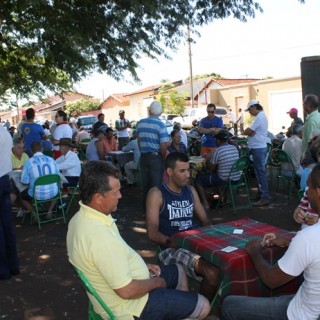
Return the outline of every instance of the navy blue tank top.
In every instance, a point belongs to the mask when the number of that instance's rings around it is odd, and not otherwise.
[[[193,195],[191,190],[189,186],[183,187],[180,193],[176,193],[172,191],[164,184],[157,186],[162,193],[163,201],[163,205],[160,211],[159,220],[159,231],[165,235],[170,236],[178,232],[196,228],[197,227],[194,223],[193,219],[194,201]]]

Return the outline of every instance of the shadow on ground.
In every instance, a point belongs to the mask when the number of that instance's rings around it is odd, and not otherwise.
[[[76,319],[87,319],[87,297],[72,267],[68,261],[65,242],[67,226],[60,222],[45,224],[40,232],[36,225],[21,224],[19,219],[14,218],[16,226],[18,249],[21,267],[21,274],[9,280],[0,282],[0,319],[18,320],[23,319],[29,320]],[[114,216],[117,220],[117,224],[124,239],[150,263],[156,261],[155,256],[156,246],[148,240],[146,233],[145,215],[142,209],[142,193],[138,187],[123,188],[123,197]],[[272,200],[269,207],[257,208],[252,210],[244,209],[238,211],[235,217],[230,207],[208,210],[209,217],[213,224],[239,219],[246,216],[259,221],[268,223],[291,231],[298,230],[299,226],[292,219],[293,210],[298,204],[298,198],[292,198],[288,201],[286,188],[282,186],[277,194],[271,189]],[[72,209],[68,221],[77,210],[79,205],[75,205]],[[240,203],[244,201],[244,197],[240,194],[239,199]]]

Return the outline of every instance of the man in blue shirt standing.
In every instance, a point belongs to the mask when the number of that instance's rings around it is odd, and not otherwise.
[[[32,108],[28,108],[26,111],[26,122],[23,123],[21,127],[21,135],[24,141],[25,151],[28,155],[29,157],[32,156],[31,151],[31,146],[32,142],[37,141],[41,141],[41,140],[46,138],[45,135],[44,129],[38,124],[34,122],[35,116],[35,110]]]
[[[219,129],[223,128],[223,122],[221,118],[216,116],[215,115],[214,113],[217,107],[213,104],[211,103],[207,105],[207,110],[208,116],[200,120],[199,127],[199,133],[203,135],[202,140],[201,155],[208,154],[210,154],[215,151],[216,147],[217,147],[216,142],[215,136],[214,136],[219,130]]]
[[[162,121],[159,118],[162,112],[162,104],[158,101],[153,101],[150,106],[149,113],[150,111],[150,116],[139,121],[137,128],[138,142],[141,153],[141,158],[140,162],[141,166],[141,173],[144,196],[145,201],[149,189],[161,183],[163,174],[164,166],[163,164],[166,157],[169,138],[166,127]]]

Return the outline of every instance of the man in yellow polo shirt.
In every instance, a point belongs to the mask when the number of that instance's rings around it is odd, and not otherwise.
[[[11,157],[12,161],[12,166],[13,170],[18,169],[22,169],[25,163],[29,158],[27,154],[23,152],[24,150],[24,145],[23,141],[19,138],[13,140],[13,145]]]
[[[161,267],[145,263],[141,257],[122,239],[111,213],[116,211],[118,202],[121,198],[119,176],[119,171],[113,166],[107,162],[101,161],[90,161],[84,167],[79,180],[80,196],[80,211],[70,220],[67,237],[67,246],[70,263],[81,270],[98,293],[115,315],[117,319],[125,320],[137,319],[142,320],[159,319],[204,319],[210,311],[210,305],[207,299],[203,296],[195,293],[187,292],[187,283],[186,276],[182,269],[176,265]],[[89,295],[96,312],[106,319],[107,315],[100,305]]]

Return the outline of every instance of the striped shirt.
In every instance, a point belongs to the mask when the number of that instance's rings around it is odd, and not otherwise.
[[[236,147],[227,143],[223,143],[225,144],[220,145],[212,155],[211,160],[210,160],[212,164],[217,164],[217,173],[220,179],[224,181],[228,179],[230,171],[235,161],[239,159],[239,153]],[[240,179],[240,172],[234,172],[231,176],[231,180],[235,181]]]
[[[21,181],[24,184],[29,184],[28,194],[33,198],[34,186],[35,181],[38,177],[50,174],[59,174],[59,170],[57,165],[53,158],[44,155],[40,152],[37,152],[28,160],[26,162],[22,172]],[[35,191],[36,192],[35,197],[39,200],[44,200],[49,199],[57,195],[58,191],[58,187],[56,183],[37,187]]]
[[[140,120],[137,127],[137,131],[139,139],[139,145],[141,153],[158,152],[160,151],[160,144],[165,142],[169,142],[169,136],[165,125],[159,118],[154,116],[149,116],[151,117],[145,118]]]

